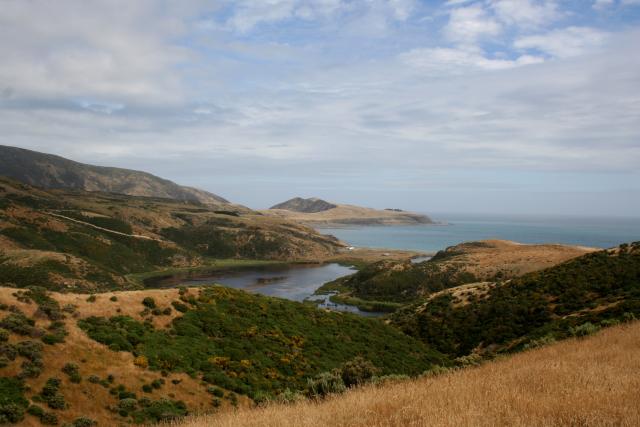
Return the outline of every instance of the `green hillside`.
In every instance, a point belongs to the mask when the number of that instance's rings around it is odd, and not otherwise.
[[[465,356],[471,353],[486,354],[517,350],[543,342],[575,335],[588,334],[599,327],[640,317],[640,241],[614,249],[591,253],[551,268],[506,281],[488,285],[461,293],[443,292],[422,303],[417,303],[394,314],[392,324],[436,349],[453,357]]]

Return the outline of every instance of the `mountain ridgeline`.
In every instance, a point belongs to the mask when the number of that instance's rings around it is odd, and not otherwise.
[[[39,189],[0,177],[0,284],[18,287],[33,285],[44,286],[51,290],[84,292],[131,288],[134,284],[126,276],[166,268],[206,266],[219,259],[239,258],[258,260],[316,260],[336,254],[342,246],[334,237],[322,235],[310,228],[282,219],[264,216],[252,211],[241,213],[219,209],[208,205],[188,203],[164,198],[139,197],[93,192]]]
[[[330,203],[318,198],[305,198],[296,197],[287,201],[274,205],[269,209],[280,209],[303,213],[313,213],[326,211],[337,207],[337,204]]]
[[[285,218],[316,227],[326,227],[358,225],[381,225],[385,226],[398,225],[410,225],[433,224],[432,220],[427,215],[404,211],[400,209],[386,209],[382,210],[350,205],[333,203],[317,198],[303,198],[297,197],[275,205],[268,210],[262,212],[267,215]]]
[[[166,198],[193,203],[201,203],[220,207],[231,206],[230,202],[219,196],[196,188],[181,186],[173,182],[145,172],[119,168],[88,165],[57,156],[19,148],[6,146],[0,146],[0,176],[5,176],[30,185],[46,189],[69,189],[115,193],[136,196],[157,197]]]

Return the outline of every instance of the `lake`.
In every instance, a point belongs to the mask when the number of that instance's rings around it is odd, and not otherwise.
[[[349,275],[355,272],[354,268],[340,265],[335,263],[327,264],[278,264],[232,270],[233,269],[207,273],[198,272],[182,273],[144,281],[146,285],[155,287],[184,285],[189,286],[197,286],[215,283],[229,287],[256,293],[267,296],[278,297],[301,302],[309,299],[318,302],[318,306],[337,311],[350,312],[366,316],[379,316],[379,313],[363,312],[356,307],[329,302],[329,295],[314,295],[315,291],[324,284],[343,276]]]
[[[616,246],[622,243],[640,240],[640,219],[628,218],[580,218],[558,217],[495,216],[447,214],[435,218],[448,222],[446,225],[394,226],[376,226],[337,228],[325,228],[318,230],[324,234],[331,234],[353,246],[395,249],[406,249],[430,252],[434,252],[462,242],[489,239],[503,239],[526,243],[557,243],[605,248]]]

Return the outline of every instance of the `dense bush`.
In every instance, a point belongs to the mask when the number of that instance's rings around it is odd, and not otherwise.
[[[361,385],[371,380],[379,371],[371,362],[361,357],[357,357],[352,360],[345,363],[341,369],[341,373],[343,381],[346,387]]]
[[[156,308],[156,304],[154,298],[150,297],[146,297],[142,300],[142,304],[146,307],[150,309],[154,309]]]
[[[35,321],[29,318],[19,311],[12,313],[8,314],[5,318],[0,321],[0,327],[19,335],[28,336],[34,336],[39,334],[35,325]]]
[[[0,377],[0,424],[11,423],[16,423],[22,420],[25,412],[29,404],[24,395],[24,385],[22,381],[14,378],[4,377]]]
[[[67,363],[61,368],[62,372],[66,374],[69,378],[71,382],[76,383],[80,383],[82,378],[79,372],[79,368],[77,364],[73,363]]]
[[[387,303],[404,303],[411,302],[420,296],[445,289],[476,281],[477,279],[458,265],[432,261],[415,264],[395,261],[381,261],[364,267],[352,275],[338,279],[323,286],[320,291],[337,291],[341,293],[348,293],[352,301],[345,300],[346,296],[342,296],[344,303],[361,306],[369,311],[374,311],[376,307],[370,306],[377,303],[379,311],[393,311],[398,307]]]
[[[434,363],[441,363],[443,359],[417,341],[407,337],[380,321],[349,314],[327,313],[299,303],[260,296],[222,287],[202,289],[192,308],[174,320],[168,330],[155,329],[152,324],[140,322],[126,316],[106,318],[92,317],[77,322],[91,337],[115,350],[130,352],[147,358],[150,369],[183,372],[193,375],[200,373],[206,382],[251,397],[265,394],[275,396],[286,389],[301,390],[306,387],[306,378],[337,367],[359,355],[369,359],[375,359],[383,374],[398,373],[412,375],[420,374]]]
[[[98,424],[96,421],[90,418],[86,417],[80,417],[75,419],[72,423],[72,427],[92,427]]]
[[[61,380],[57,378],[49,378],[44,385],[40,394],[40,398],[52,409],[66,409],[66,403],[63,396],[59,392],[61,384]]]

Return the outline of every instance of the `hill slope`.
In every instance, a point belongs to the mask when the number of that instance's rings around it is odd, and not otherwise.
[[[0,146],[0,176],[5,176],[24,183],[46,189],[52,189],[56,188],[106,192],[138,196],[170,198],[176,200],[222,206],[231,205],[228,201],[221,197],[205,191],[189,187],[185,187],[145,172],[119,168],[95,166],[80,163],[54,155],[8,146]]]
[[[315,198],[305,199],[297,197],[276,205],[262,213],[285,218],[316,227],[336,227],[350,225],[404,225],[433,224],[432,220],[425,215],[394,209],[379,210],[370,208],[341,204],[336,204]]]
[[[322,311],[300,303],[250,294],[237,290],[212,286],[204,288],[127,291],[96,295],[51,293],[35,288],[23,290],[0,287],[0,425],[12,420],[26,426],[38,426],[43,413],[55,417],[61,424],[84,416],[99,422],[100,426],[159,421],[189,413],[219,412],[284,392],[304,390],[308,379],[321,372],[331,370],[360,355],[373,360],[382,373],[417,375],[446,359],[422,344],[380,321],[349,314]],[[40,407],[40,411],[24,413],[30,403]]]
[[[571,426],[582,425],[597,426],[614,425],[631,426],[640,425],[640,407],[637,403],[637,391],[640,386],[640,323],[636,322],[630,325],[610,328],[588,338],[571,340],[520,354],[475,368],[461,370],[439,376],[353,390],[322,402],[303,402],[287,405],[274,405],[259,409],[245,409],[219,416],[197,417],[172,425],[182,427],[202,427],[212,425],[223,427],[317,427],[329,425],[339,427],[399,426]]]
[[[599,326],[622,321],[640,316],[640,241],[629,245],[622,245],[618,248],[590,253],[550,268],[509,280],[471,285],[446,290],[430,296],[426,301],[410,306],[395,313],[392,318],[392,323],[407,333],[419,338],[440,351],[453,357],[473,355],[480,357],[489,356],[496,353],[516,351],[537,343],[589,332]]]
[[[338,280],[323,287],[324,291],[338,290],[342,300],[357,298],[364,304],[368,301],[407,303],[441,290],[472,282],[514,278],[530,272],[544,269],[596,250],[591,248],[552,244],[531,245],[501,240],[487,240],[456,245],[439,252],[429,260],[419,263],[412,263],[408,261],[381,261],[365,267],[353,275]]]
[[[193,267],[207,264],[211,259],[234,258],[284,260],[317,259],[337,253],[341,246],[334,238],[321,235],[312,229],[286,220],[264,216],[252,211],[242,213],[216,209],[207,205],[179,202],[174,200],[77,191],[38,189],[0,177],[0,284],[12,284],[16,286],[41,285],[57,290],[80,291],[98,291],[126,287],[132,285],[124,278],[127,274],[144,272],[169,267]]]

